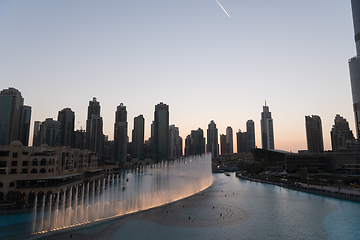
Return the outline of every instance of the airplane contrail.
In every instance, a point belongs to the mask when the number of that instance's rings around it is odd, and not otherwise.
[[[222,9],[227,15],[230,19],[230,16],[227,12],[218,1],[219,0],[215,0]]]

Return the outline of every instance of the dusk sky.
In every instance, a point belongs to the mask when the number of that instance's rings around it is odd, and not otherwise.
[[[57,119],[58,111],[69,106],[76,114],[76,129],[85,128],[88,102],[95,96],[100,103],[104,126],[104,134],[113,140],[115,112],[118,105],[123,102],[128,112],[128,133],[130,140],[134,117],[143,114],[145,121],[145,140],[150,137],[150,125],[153,120],[155,105],[161,102],[168,104],[170,111],[170,123],[178,126],[183,140],[193,129],[202,128],[206,136],[206,129],[211,120],[215,121],[220,134],[224,134],[227,126],[233,127],[234,149],[236,153],[236,133],[239,129],[246,131],[246,120],[251,119],[255,121],[256,146],[261,147],[260,115],[265,101],[270,108],[274,123],[275,148],[295,152],[307,149],[305,129],[305,115],[319,115],[322,120],[325,149],[331,150],[330,131],[337,113],[350,122],[350,129],[355,133],[348,59],[356,55],[350,0],[218,0],[230,17],[222,9],[215,0],[191,0],[71,1],[32,1],[0,0],[0,88],[16,87],[22,94],[26,105],[32,106],[30,144],[32,139],[33,122],[52,118]]]

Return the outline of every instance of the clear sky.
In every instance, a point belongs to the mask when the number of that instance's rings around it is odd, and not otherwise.
[[[256,145],[261,148],[260,116],[265,100],[270,108],[274,122],[275,148],[295,152],[300,149],[306,149],[305,116],[315,114],[321,116],[325,149],[331,149],[330,132],[336,113],[349,120],[351,130],[355,133],[350,80],[347,60],[356,54],[350,0],[218,0],[231,17],[227,16],[215,0],[188,0],[74,1],[70,0],[56,1],[41,0],[33,1],[1,0],[0,8],[0,89],[14,87],[21,91],[27,105],[32,106],[32,130],[34,121],[43,121],[47,118],[57,118],[58,111],[69,106],[76,114],[76,128],[85,127],[88,103],[94,96],[100,101],[105,133],[112,140],[116,107],[122,102],[128,108],[128,133],[130,140],[134,117],[143,114],[145,121],[145,138],[150,137],[150,125],[153,120],[155,105],[162,101],[170,106],[170,123],[178,126],[183,140],[193,129],[202,128],[206,136],[207,125],[213,119],[221,135],[228,125],[234,129],[234,151],[236,151],[235,133],[240,129],[246,132],[245,123],[249,118],[255,121]]]

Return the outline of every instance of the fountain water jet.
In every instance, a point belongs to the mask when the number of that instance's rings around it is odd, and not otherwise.
[[[40,221],[36,221],[37,207],[37,195],[35,198],[35,202],[33,222],[33,234],[43,233],[73,226],[97,221],[127,214],[155,207],[179,200],[192,195],[208,187],[212,184],[211,162],[211,154],[184,158],[169,162],[163,162],[144,167],[143,166],[126,175],[109,176],[103,179],[102,184],[99,179],[97,186],[95,180],[92,185],[92,194],[90,194],[90,187],[88,182],[86,188],[82,183],[82,191],[79,195],[79,186],[75,186],[75,192],[73,197],[73,187],[71,187],[69,193],[63,192],[62,200],[60,203],[60,192],[58,192],[52,213],[51,206],[53,195],[50,196],[50,206],[46,215],[45,212],[45,195],[43,196],[40,217]]]

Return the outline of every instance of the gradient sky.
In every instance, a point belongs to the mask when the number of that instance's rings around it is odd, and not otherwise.
[[[130,140],[134,117],[143,114],[145,119],[145,138],[150,137],[150,125],[153,120],[155,105],[162,101],[170,106],[170,123],[178,126],[183,140],[193,129],[202,128],[206,136],[207,125],[213,118],[221,135],[228,125],[234,129],[234,151],[236,151],[235,133],[240,129],[246,132],[245,123],[249,118],[255,121],[256,145],[261,148],[260,116],[265,100],[270,108],[274,122],[275,148],[295,152],[300,149],[306,149],[305,116],[315,114],[321,116],[325,148],[331,150],[330,131],[337,113],[349,121],[351,130],[355,133],[350,80],[347,60],[356,54],[350,1],[328,0],[218,0],[231,16],[230,19],[214,0],[191,0],[71,1],[33,1],[1,0],[0,5],[0,88],[14,87],[21,91],[27,105],[32,106],[31,143],[33,122],[57,117],[58,111],[69,106],[76,114],[76,128],[85,127],[88,103],[95,96],[101,104],[101,113],[104,123],[104,133],[112,140],[116,107],[122,102],[128,108],[128,133]]]

